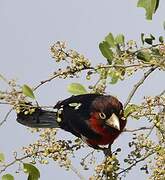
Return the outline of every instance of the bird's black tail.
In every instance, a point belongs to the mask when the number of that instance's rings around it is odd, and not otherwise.
[[[59,126],[59,125],[56,119],[57,119],[56,117],[56,113],[52,111],[43,110],[38,108],[39,109],[37,109],[31,114],[26,114],[23,112],[22,112],[18,114],[17,115],[17,122],[18,122],[24,125],[29,127],[40,128],[58,128]]]

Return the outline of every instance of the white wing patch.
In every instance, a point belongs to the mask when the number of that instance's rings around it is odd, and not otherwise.
[[[57,122],[61,122],[62,120],[63,119],[59,116],[62,114],[63,108],[63,104],[59,109],[57,108],[54,109],[54,111],[56,114],[56,120]]]
[[[73,109],[78,110],[82,104],[80,103],[70,103],[69,106],[75,108]]]

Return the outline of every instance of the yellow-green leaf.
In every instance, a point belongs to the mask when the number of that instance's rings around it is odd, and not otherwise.
[[[115,43],[118,44],[124,44],[124,41],[125,39],[123,34],[118,34],[115,38]]]
[[[105,38],[105,40],[110,46],[111,47],[115,47],[115,41],[112,33],[109,33]]]
[[[2,176],[2,180],[14,180],[14,177],[10,174],[6,174]]]
[[[137,7],[141,7],[145,9],[146,13],[146,19],[151,20],[152,20],[152,17],[155,12],[157,9],[159,5],[159,0],[139,0],[137,6]]]
[[[0,163],[3,162],[4,162],[5,158],[4,154],[2,153],[0,153]]]
[[[116,70],[111,70],[113,71],[109,72],[109,75],[111,79],[110,84],[116,84],[118,81],[120,77],[119,71],[118,73]]]
[[[141,34],[141,39],[143,46],[144,44],[144,35],[146,34],[142,33]]]
[[[139,51],[137,54],[137,58],[141,60],[149,62],[151,59],[151,54],[147,51]]]
[[[134,104],[129,104],[131,105],[128,105],[124,111],[124,117],[126,117],[126,118],[132,114],[133,112],[138,111],[136,110],[140,107]]]
[[[38,180],[40,177],[40,173],[38,169],[38,167],[37,169],[34,165],[27,163],[25,163],[23,164],[24,172],[28,174],[28,180]]]
[[[108,61],[110,65],[113,59],[113,52],[110,48],[110,44],[109,46],[108,42],[104,41],[99,44],[99,48],[103,56],[108,60]]]
[[[78,83],[70,83],[72,84],[68,85],[67,89],[69,93],[70,91],[70,93],[75,95],[86,94],[87,92],[87,91],[84,86]]]
[[[32,90],[28,85],[24,84],[22,88],[22,91],[24,95],[29,97],[33,99],[35,99],[35,98],[34,94]]]
[[[113,84],[116,84],[118,82],[119,78],[119,76],[116,76],[115,73],[112,77],[111,75],[111,82],[109,83]]]
[[[162,35],[161,37],[160,35],[159,40],[160,43],[164,43],[164,39]]]

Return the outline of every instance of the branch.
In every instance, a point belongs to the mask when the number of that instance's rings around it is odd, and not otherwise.
[[[90,152],[83,158],[82,159],[81,164],[85,164],[86,159],[91,155],[93,155],[95,151],[95,148],[94,150]]]
[[[163,90],[160,94],[159,96],[163,96],[165,94],[165,90]]]
[[[35,91],[36,90],[41,86],[44,84],[49,82],[58,77],[62,75],[64,75],[68,73],[72,73],[73,74],[77,72],[80,72],[85,70],[92,70],[97,71],[98,69],[109,68],[125,68],[140,67],[147,68],[152,66],[152,64],[131,64],[129,65],[105,65],[97,67],[85,67],[82,69],[81,70],[81,71],[80,70],[76,70],[71,72],[64,72],[57,74],[56,74],[48,79],[41,81],[36,87],[35,86],[33,90]]]
[[[107,65],[101,66],[97,69],[108,68],[127,68],[138,67],[147,68],[152,66],[152,64],[135,64],[123,65],[119,65],[115,64],[113,65]]]
[[[16,162],[21,161],[32,156],[33,155],[35,154],[29,154],[31,155],[27,155],[20,158],[16,158],[16,156],[14,161],[13,159],[13,161],[9,163],[4,165],[4,168],[0,170],[0,174],[3,172],[9,167],[15,164]]]
[[[151,127],[142,127],[135,129],[124,129],[123,132],[135,132],[143,130],[150,130],[154,127],[153,126]]]
[[[150,136],[155,126],[154,124],[148,133],[146,137],[147,138]]]
[[[118,175],[123,174],[121,173],[127,172],[133,167],[137,165],[139,163],[143,161],[152,155],[156,153],[154,150],[152,153],[150,153],[142,158],[138,160],[134,161],[136,162],[132,164],[118,173]]]
[[[151,68],[146,72],[145,72],[143,77],[141,78],[137,84],[135,84],[128,97],[124,105],[124,110],[126,107],[130,102],[135,93],[139,87],[143,84],[146,79],[152,72],[158,68],[159,67],[155,66]]]
[[[56,74],[50,78],[42,81],[35,87],[34,88],[33,90],[35,91],[36,90],[41,86],[46,83],[47,83],[60,76],[70,73],[75,74],[73,73],[80,72],[80,69],[79,71],[77,70],[73,71],[69,72],[71,71],[64,72],[57,74]],[[81,71],[88,70],[92,70],[95,68],[91,67],[83,67],[85,68],[81,69]]]
[[[6,121],[8,117],[12,111],[14,109],[11,108],[7,113],[4,119],[4,121],[3,119],[0,123],[0,126],[2,126]]]
[[[71,163],[70,168],[81,180],[85,180],[85,179],[75,167],[74,167]]]
[[[0,105],[10,105],[10,103],[6,102],[0,102]]]
[[[6,171],[6,169],[13,165],[17,162],[20,162],[26,159],[31,157],[36,154],[42,153],[44,151],[40,151],[38,152],[37,152],[30,154],[24,156],[20,158],[17,158],[15,155],[15,159],[9,163],[4,165],[4,166],[5,167],[0,170],[0,174],[5,171]],[[72,165],[70,165],[70,169],[82,180],[86,180],[85,179],[76,168]]]

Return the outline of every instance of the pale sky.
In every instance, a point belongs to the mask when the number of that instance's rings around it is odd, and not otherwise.
[[[164,11],[165,5],[165,1],[160,1],[160,6],[152,21],[146,21],[143,8],[136,8],[136,1],[124,0],[126,1],[116,0],[104,0],[100,1],[96,0],[82,0],[59,0],[27,0],[29,1],[21,0],[0,0],[0,60],[1,64],[0,69],[0,73],[9,79],[16,78],[19,84],[29,84],[31,87],[37,84],[42,80],[47,79],[58,66],[50,56],[50,45],[59,40],[63,40],[67,42],[69,48],[75,49],[91,59],[92,63],[101,62],[106,62],[99,51],[98,46],[99,42],[103,40],[106,35],[110,32],[114,34],[123,33],[127,40],[133,39],[139,41],[141,33],[151,33],[157,37],[160,35],[164,36],[163,23],[165,20],[165,15]],[[30,133],[27,129],[15,121],[16,117],[14,113],[10,115],[7,123],[0,127],[0,151],[5,152],[7,160],[11,161],[13,151],[17,150],[19,151],[21,147],[33,142],[38,139],[35,135]],[[71,95],[67,92],[66,87],[72,80],[56,80],[38,90],[36,95],[39,102],[44,105],[54,105],[59,99],[63,99]],[[161,80],[165,78],[164,73],[155,72],[137,93],[133,101],[141,101],[144,95],[155,95],[165,88]],[[54,161],[51,165],[39,167],[41,174],[41,180],[52,179],[72,179],[76,180],[79,178],[72,172],[67,172],[59,167]],[[140,76],[114,86],[110,86],[109,90],[111,94],[116,95],[124,102],[130,89]],[[114,146],[126,148],[125,143],[128,142],[129,135],[124,134],[116,141]],[[137,175],[140,180],[147,179],[136,168],[125,179],[130,180]],[[0,122],[9,108],[0,106]],[[26,179],[25,175],[14,175],[16,180]],[[128,126],[134,127],[135,123],[138,124],[142,123],[133,121],[128,123]],[[0,88],[4,90],[6,88],[0,80]],[[14,167],[5,171],[8,173],[13,173]],[[83,78],[80,80],[74,78],[74,82],[83,82]],[[91,173],[85,173],[86,178]],[[77,160],[74,161],[76,165]]]

